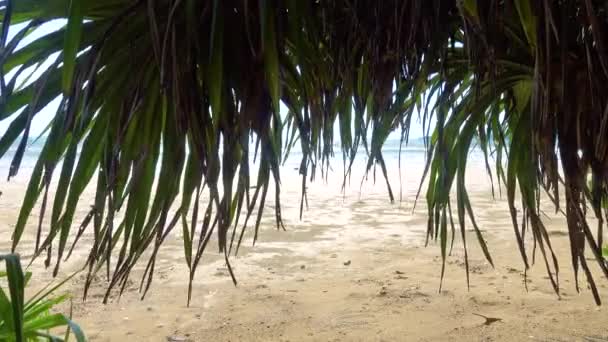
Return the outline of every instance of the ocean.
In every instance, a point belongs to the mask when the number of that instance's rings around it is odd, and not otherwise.
[[[401,161],[404,166],[413,164],[418,166],[423,165],[426,161],[427,153],[423,138],[411,139],[407,145],[404,143],[401,149]],[[41,152],[45,142],[44,138],[30,140],[25,152],[20,166],[19,175],[28,175],[34,167]],[[382,150],[384,159],[388,167],[396,166],[399,160],[400,142],[398,138],[389,138],[385,143]],[[300,165],[302,154],[299,143],[300,142],[296,142],[289,154],[282,167],[287,170],[292,170]],[[8,172],[18,144],[16,143],[10,147],[6,154],[0,158],[0,178],[8,176]],[[342,170],[343,159],[340,142],[334,142],[334,155],[330,160],[330,165],[335,169]],[[469,155],[469,163],[483,163],[483,155],[478,148],[473,148]],[[367,158],[364,146],[359,146],[358,152],[355,161],[357,167],[365,165]],[[252,143],[250,160],[253,160],[253,145]]]

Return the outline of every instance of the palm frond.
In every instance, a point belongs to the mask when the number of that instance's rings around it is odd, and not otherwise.
[[[570,234],[573,271],[583,270],[599,304],[599,296],[584,254],[589,247],[606,277],[608,269],[601,252],[608,171],[608,94],[603,88],[608,76],[608,57],[605,51],[608,7],[595,1],[458,0],[314,1],[287,0],[173,1],[10,0],[2,2],[0,119],[14,118],[0,140],[0,157],[19,140],[8,177],[17,174],[34,118],[54,98],[62,98],[29,184],[13,236],[13,250],[18,246],[35,203],[42,200],[42,217],[50,206],[51,223],[47,230],[39,223],[36,256],[46,252],[58,271],[73,231],[76,207],[86,186],[96,178],[96,201],[75,236],[92,229],[94,238],[87,261],[89,285],[93,275],[104,268],[112,288],[123,288],[133,268],[147,250],[152,252],[141,284],[145,294],[153,278],[157,252],[169,234],[181,223],[191,284],[202,255],[214,233],[229,266],[229,253],[237,251],[248,223],[253,220],[256,238],[271,181],[274,185],[276,228],[282,227],[280,166],[295,143],[301,145],[302,206],[306,198],[306,183],[327,172],[333,151],[334,125],[338,122],[346,185],[356,155],[363,150],[368,158],[367,171],[378,165],[386,179],[387,166],[381,149],[390,133],[398,129],[406,142],[413,115],[418,111],[427,130],[435,122],[428,148],[428,240],[438,239],[445,264],[448,240],[457,234],[452,218],[451,189],[456,189],[456,218],[463,240],[466,222],[470,222],[486,258],[492,263],[490,251],[475,220],[465,181],[468,153],[478,144],[483,152],[487,170],[501,190],[505,186],[516,237],[526,270],[531,265],[524,244],[527,229],[539,248],[555,291],[559,291],[558,265],[539,208],[541,193],[548,193],[559,212],[564,205]],[[67,19],[65,26],[16,49],[32,29],[52,19]],[[55,57],[54,64],[22,86],[16,86],[23,73]],[[600,224],[595,235],[587,224],[585,212],[589,203]],[[9,27],[21,23],[27,26],[8,40]],[[54,176],[59,177],[52,200],[48,195]],[[387,178],[389,200],[395,197]],[[251,156],[260,161],[254,171]],[[522,210],[517,211],[517,192]],[[288,112],[280,114],[281,102]],[[564,195],[559,193],[562,176]]]

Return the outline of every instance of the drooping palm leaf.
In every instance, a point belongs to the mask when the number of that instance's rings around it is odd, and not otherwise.
[[[583,252],[589,247],[606,277],[608,270],[601,253],[608,160],[608,94],[603,88],[608,76],[606,38],[608,7],[595,1],[460,0],[446,1],[414,0],[361,1],[191,0],[93,0],[0,1],[2,15],[0,120],[16,115],[0,141],[0,157],[13,143],[20,142],[8,177],[16,175],[29,135],[31,122],[45,105],[58,96],[62,99],[30,180],[13,237],[13,249],[18,246],[36,201],[43,201],[41,217],[51,207],[51,223],[36,245],[37,256],[46,251],[58,271],[75,225],[77,237],[92,229],[94,239],[87,262],[90,279],[104,268],[112,288],[124,288],[131,270],[146,251],[152,251],[141,286],[147,290],[153,278],[156,254],[167,236],[181,223],[191,282],[212,234],[217,233],[219,248],[228,263],[231,250],[237,252],[246,226],[254,221],[257,234],[271,181],[274,185],[276,227],[281,228],[280,166],[294,144],[301,144],[302,206],[306,198],[306,183],[327,172],[333,151],[334,125],[339,120],[345,184],[357,153],[363,151],[368,155],[367,172],[378,164],[386,179],[387,171],[381,148],[391,131],[400,130],[405,141],[415,112],[419,112],[426,127],[437,119],[428,149],[428,239],[439,239],[444,263],[449,239],[456,235],[450,190],[456,189],[455,212],[462,239],[469,221],[485,256],[492,264],[491,253],[475,220],[464,179],[469,151],[479,143],[490,175],[506,190],[517,242],[527,269],[530,265],[524,244],[527,229],[540,250],[554,289],[559,290],[558,265],[539,208],[541,190],[566,209],[574,272],[582,267],[599,303],[599,297]],[[80,226],[73,220],[82,192],[95,176],[97,180],[95,204]],[[33,28],[53,19],[67,19],[65,27],[15,49]],[[54,64],[20,88],[16,80],[53,56]],[[593,234],[584,216],[587,203],[591,204],[600,226]],[[29,25],[8,41],[9,26],[21,23]],[[53,176],[58,177],[54,199],[47,198]],[[559,193],[562,170],[565,196]],[[519,190],[521,211],[517,211],[516,194]],[[252,171],[251,155],[260,161]],[[387,178],[389,199],[395,197]],[[591,172],[593,181],[588,185],[585,178]],[[288,113],[278,113],[282,102]],[[490,153],[497,161],[490,167]]]

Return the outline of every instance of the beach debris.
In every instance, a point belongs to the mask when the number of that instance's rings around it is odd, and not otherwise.
[[[608,338],[601,337],[595,336],[584,336],[584,340],[590,342],[608,342]]]
[[[187,338],[182,336],[167,336],[166,338],[167,342],[186,342],[187,340]]]
[[[400,275],[406,274],[404,272],[397,270],[396,269],[395,274]]]
[[[351,260],[347,260],[349,261],[345,261],[343,264],[346,266],[349,266],[351,264]]]
[[[502,318],[490,317],[481,314],[475,313],[471,313],[474,315],[481,317],[485,319],[484,325],[490,325],[497,322],[502,321]]]
[[[301,265],[300,268],[301,269],[303,270],[307,267],[305,265]]]
[[[419,285],[415,285],[407,288],[399,295],[400,298],[405,299],[412,299],[421,298],[428,299],[429,295],[429,294],[420,291],[420,287]]]
[[[508,267],[506,268],[509,273],[521,273],[521,271],[515,268],[511,267]]]

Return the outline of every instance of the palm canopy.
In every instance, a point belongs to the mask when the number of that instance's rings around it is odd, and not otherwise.
[[[302,198],[317,169],[324,171],[333,152],[334,126],[337,122],[347,178],[358,149],[366,150],[368,171],[377,164],[387,177],[381,148],[390,133],[398,129],[406,142],[411,121],[418,112],[424,122],[435,121],[428,147],[427,179],[428,238],[438,239],[445,264],[448,235],[454,234],[450,190],[455,189],[457,222],[464,240],[465,222],[470,221],[487,260],[493,262],[475,221],[464,180],[468,151],[478,143],[486,156],[487,170],[506,188],[515,234],[526,269],[529,265],[523,235],[528,229],[543,256],[553,287],[558,291],[558,266],[539,208],[540,193],[547,193],[557,208],[564,206],[568,224],[574,273],[582,267],[597,303],[600,299],[584,254],[589,247],[606,277],[608,270],[601,253],[607,173],[608,94],[603,86],[608,79],[607,5],[591,0],[537,1],[515,0],[334,0],[312,1],[288,0],[108,0],[0,0],[3,21],[0,42],[0,120],[13,119],[0,141],[0,157],[15,143],[19,143],[8,176],[15,176],[26,148],[32,120],[52,99],[62,99],[50,125],[46,142],[34,168],[13,235],[13,249],[18,245],[36,202],[41,201],[41,216],[50,211],[50,229],[43,229],[40,219],[35,255],[46,252],[58,271],[72,231],[78,237],[91,225],[94,238],[87,261],[89,286],[93,274],[105,268],[112,288],[123,288],[132,269],[146,251],[152,250],[142,281],[146,290],[153,278],[156,252],[175,226],[182,225],[185,257],[192,277],[211,236],[216,231],[220,250],[227,259],[251,218],[257,232],[270,183],[275,183],[276,225],[281,226],[279,166],[295,143],[301,145]],[[97,181],[95,202],[82,224],[73,226],[76,207],[88,182]],[[55,19],[67,19],[65,27],[20,45],[38,26]],[[588,205],[600,224],[593,234],[585,218]],[[256,177],[250,176],[250,153],[260,156]],[[53,177],[59,177],[52,198],[48,196]],[[51,59],[52,65],[41,73],[34,70]],[[20,27],[9,41],[9,27]],[[516,209],[516,191],[521,202],[521,210]],[[281,103],[288,109],[285,115],[280,114]],[[26,83],[17,82],[32,74]]]

